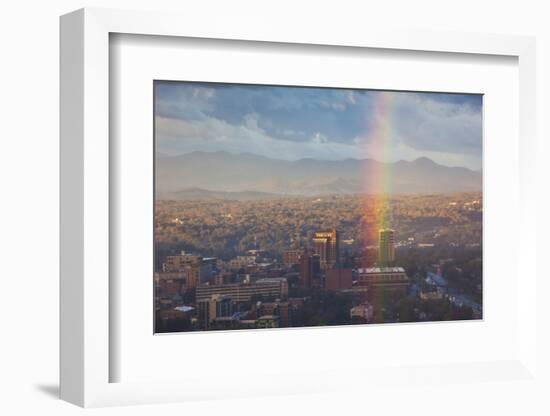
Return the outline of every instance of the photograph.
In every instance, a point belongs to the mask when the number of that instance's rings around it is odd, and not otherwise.
[[[89,0],[85,2],[22,0],[2,3],[2,164],[2,264],[3,288],[0,416],[38,415],[91,416],[149,416],[153,413],[198,416],[332,416],[361,414],[387,416],[550,415],[550,308],[546,306],[550,283],[546,257],[550,251],[550,30],[547,2],[486,0],[448,4],[435,0],[352,1],[240,0],[165,1]]]
[[[448,321],[483,320],[483,95],[457,92],[394,91],[373,89],[154,80],[154,94],[154,310],[154,333],[162,333]]]

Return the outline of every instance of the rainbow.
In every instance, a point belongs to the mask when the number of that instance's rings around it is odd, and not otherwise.
[[[363,139],[364,147],[363,151],[366,158],[374,159],[376,162],[363,167],[362,177],[364,194],[362,203],[364,216],[362,223],[363,238],[367,255],[363,265],[369,267],[374,265],[377,259],[373,257],[378,250],[372,250],[372,246],[378,245],[380,230],[392,227],[390,197],[392,189],[393,177],[392,166],[389,162],[393,159],[392,150],[394,135],[395,92],[383,91],[377,91],[374,103],[373,113],[368,117],[369,123]],[[370,300],[376,315],[383,313],[382,308],[387,301],[388,294],[378,290]],[[378,319],[384,321],[383,317],[379,316]]]
[[[362,174],[364,186],[363,188],[365,196],[363,201],[366,227],[365,241],[370,245],[377,244],[379,229],[391,228],[391,215],[389,194],[391,194],[393,177],[392,166],[389,162],[392,157],[393,131],[395,100],[395,92],[381,91],[375,93],[374,108],[364,140],[364,153],[367,158],[374,159],[378,162],[368,167],[364,166]]]

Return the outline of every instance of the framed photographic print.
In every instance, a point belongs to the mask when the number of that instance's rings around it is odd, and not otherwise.
[[[266,395],[370,390],[373,408],[383,406],[389,384],[399,395],[437,383],[509,383],[510,388],[536,386],[536,288],[537,272],[528,241],[533,241],[536,225],[531,177],[534,164],[534,40],[529,38],[501,35],[368,31],[329,33],[315,25],[306,35],[299,27],[249,26],[245,18],[238,35],[229,23],[208,27],[184,15],[87,9],[61,17],[61,397],[82,407]]]
[[[155,332],[303,327],[337,325],[482,319],[482,94],[438,93],[173,81],[154,81],[155,187]]]

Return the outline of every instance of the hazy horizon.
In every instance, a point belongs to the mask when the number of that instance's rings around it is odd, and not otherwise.
[[[203,150],[194,150],[192,151],[174,154],[169,154],[161,152],[156,152],[156,157],[179,157],[199,153],[226,153],[234,156],[249,155],[276,161],[295,162],[306,160],[311,160],[321,162],[338,162],[351,160],[354,161],[362,161],[371,160],[380,163],[392,164],[402,162],[412,163],[421,160],[428,160],[438,165],[450,168],[462,168],[474,171],[475,172],[482,172],[482,168],[476,169],[472,169],[464,166],[448,165],[436,162],[435,160],[425,156],[420,156],[409,160],[403,159],[388,162],[384,162],[375,158],[369,157],[364,158],[348,157],[340,159],[320,159],[309,157],[304,157],[292,159],[279,159],[274,157],[270,157],[246,151],[242,152],[235,152],[224,150],[205,151]]]
[[[372,159],[325,160],[305,159],[291,161],[269,158],[249,153],[232,154],[226,151],[196,151],[178,156],[156,157],[155,177],[157,196],[162,195],[163,199],[186,197],[192,196],[186,190],[199,190],[225,192],[252,192],[268,194],[300,195],[339,194],[420,193],[478,191],[482,191],[482,172],[462,167],[446,167],[424,157],[410,162],[400,162],[382,163]]]

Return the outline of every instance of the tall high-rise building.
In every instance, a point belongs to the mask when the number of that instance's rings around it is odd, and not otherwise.
[[[311,288],[313,285],[313,279],[317,277],[318,273],[319,263],[319,256],[317,255],[312,256],[306,253],[305,253],[300,256],[299,263],[299,282],[301,287],[307,288]]]
[[[334,290],[351,289],[353,281],[352,274],[352,269],[348,268],[347,269],[339,268],[335,268],[327,270],[325,280],[325,288],[328,290]]]
[[[320,266],[320,256],[317,254],[312,254],[311,257],[311,263],[313,279],[319,279],[321,267]]]
[[[392,265],[395,259],[394,229],[381,229],[379,232],[379,247],[378,264],[382,267]]]
[[[339,264],[339,238],[337,229],[330,231],[316,232],[313,237],[314,251],[320,258],[320,265],[322,269],[329,269]]]

